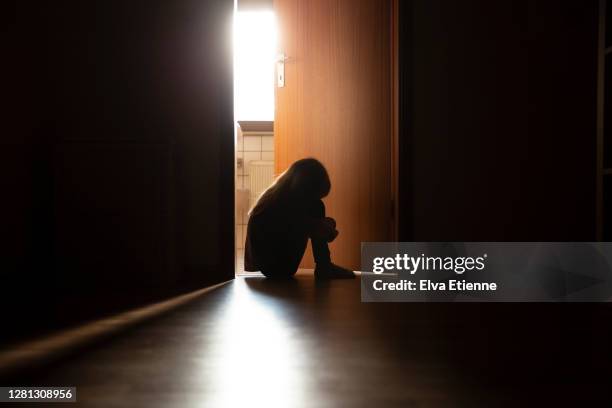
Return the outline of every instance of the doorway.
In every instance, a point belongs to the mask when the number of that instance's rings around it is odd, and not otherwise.
[[[235,262],[237,275],[244,274],[244,247],[249,210],[265,188],[272,183],[274,175],[274,84],[277,33],[275,17],[271,4],[267,7],[263,7],[259,3],[257,8],[250,7],[250,2],[243,7],[239,1],[234,17],[234,114],[236,139],[235,148]]]
[[[354,270],[360,270],[360,248],[362,242],[393,241],[397,235],[398,136],[397,115],[397,0],[374,1],[366,0],[239,0],[235,18],[235,60],[236,188],[236,271],[242,273],[248,211],[262,190],[272,182],[274,175],[282,173],[295,161],[307,157],[314,157],[326,166],[332,182],[331,193],[324,200],[328,215],[336,220],[341,235],[330,245],[333,261]],[[314,268],[312,256],[309,249],[301,263],[302,268]]]

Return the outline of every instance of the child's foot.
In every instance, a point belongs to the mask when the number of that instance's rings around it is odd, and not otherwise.
[[[348,279],[355,278],[354,272],[345,268],[339,266],[332,263],[322,266],[317,265],[315,269],[314,274],[316,279]]]

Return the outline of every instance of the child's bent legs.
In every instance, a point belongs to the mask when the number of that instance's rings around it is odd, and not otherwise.
[[[328,243],[323,237],[316,234],[311,234],[311,244],[312,246],[314,259],[316,264],[320,265],[331,264],[331,258]],[[323,202],[319,200],[313,206],[311,210],[310,216],[322,222],[325,220],[325,206]]]

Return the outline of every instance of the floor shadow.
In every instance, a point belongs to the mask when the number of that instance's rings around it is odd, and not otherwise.
[[[247,277],[243,278],[248,288],[260,295],[293,302],[309,302],[317,299],[321,300],[328,296],[329,290],[329,285],[318,283],[312,276],[304,275],[299,275],[286,279],[270,279],[263,277]]]

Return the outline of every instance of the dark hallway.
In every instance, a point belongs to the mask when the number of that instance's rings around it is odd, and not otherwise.
[[[16,384],[70,385],[78,387],[78,406],[92,407],[374,407],[604,406],[591,404],[604,401],[610,372],[588,349],[610,334],[609,326],[593,331],[592,320],[610,312],[608,307],[582,307],[570,311],[562,305],[526,305],[490,304],[485,308],[478,304],[366,304],[359,302],[359,280],[316,283],[309,274],[299,274],[294,281],[276,282],[257,277],[239,278],[210,292],[166,315],[132,329],[67,360],[44,369],[37,375],[22,376]],[[573,371],[577,364],[590,371]]]
[[[0,147],[0,386],[76,386],[80,407],[422,407],[612,406],[608,389],[612,378],[612,295],[588,303],[565,304],[558,297],[547,303],[362,303],[359,279],[321,283],[302,270],[294,281],[272,282],[259,276],[235,277],[237,144],[231,29],[237,3],[233,0],[60,0],[12,2],[3,46],[7,54],[1,68],[5,100]],[[263,161],[263,153],[286,154],[286,164],[319,148],[330,167],[336,206],[328,196],[329,214],[339,221],[340,236],[330,246],[335,262],[342,246],[356,269],[364,242],[549,242],[602,244],[612,236],[612,103],[612,40],[610,0],[461,0],[240,0],[250,7],[276,7],[289,53],[282,79],[288,114],[274,130],[292,136],[301,151],[263,147],[265,135],[252,136],[261,146],[249,152]],[[544,270],[567,287],[566,276],[557,269]],[[45,358],[44,338],[57,352]],[[570,262],[578,271],[590,268]]]

